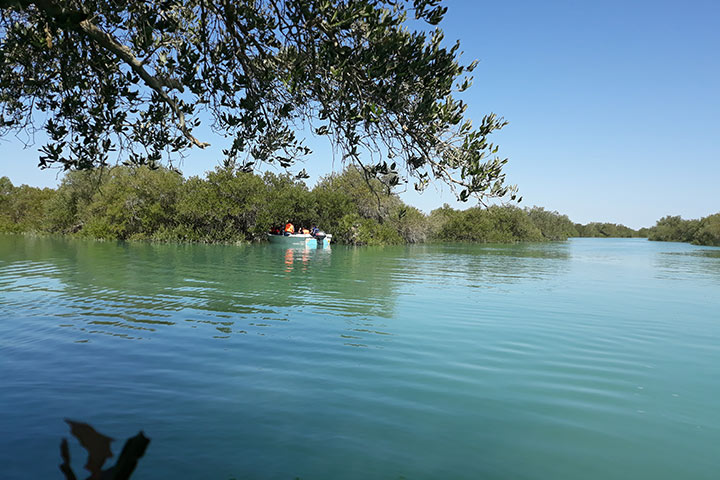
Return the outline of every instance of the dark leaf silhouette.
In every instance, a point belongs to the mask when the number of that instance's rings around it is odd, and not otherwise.
[[[142,431],[127,440],[117,461],[112,467],[102,470],[102,466],[107,458],[112,456],[110,449],[110,442],[114,440],[98,432],[88,424],[65,419],[71,428],[71,432],[88,452],[88,460],[86,468],[92,472],[88,480],[125,480],[129,479],[137,465],[138,461],[144,454],[150,441]],[[67,480],[78,480],[70,465],[70,458],[67,440],[63,439],[61,443],[61,457],[64,462],[59,466]]]
[[[78,439],[80,443],[88,452],[88,459],[85,468],[91,472],[91,478],[99,478],[102,471],[102,467],[107,458],[114,456],[110,449],[110,443],[114,440],[98,432],[88,424],[65,419],[70,426],[72,434]]]
[[[137,465],[138,460],[143,456],[146,449],[151,440],[144,436],[144,434],[141,430],[136,436],[132,437],[127,440],[115,465],[111,468],[103,472],[103,479],[124,480],[128,479]]]
[[[63,439],[61,443],[61,455],[63,462],[60,466],[61,471],[64,473],[67,480],[76,480],[76,477],[70,466],[70,460],[68,444],[66,439]]]

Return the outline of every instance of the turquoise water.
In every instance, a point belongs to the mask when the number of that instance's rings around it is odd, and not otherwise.
[[[511,245],[462,245],[296,251],[268,246],[218,246],[130,244],[0,235],[0,478],[59,478],[59,439],[70,436],[64,417],[88,422],[113,438],[116,455],[125,439],[143,429],[152,441],[133,478],[294,479],[611,479],[717,479],[720,446],[720,249],[633,239],[575,239],[562,243]],[[85,453],[74,439],[70,443],[75,471],[81,474]]]

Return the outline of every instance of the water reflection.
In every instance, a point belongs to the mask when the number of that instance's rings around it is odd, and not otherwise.
[[[409,276],[409,281],[422,278],[429,273],[435,278],[437,283],[457,282],[459,277],[470,286],[487,288],[527,281],[535,281],[558,275],[568,270],[570,257],[570,245],[566,242],[537,244],[472,244],[428,246],[414,248],[408,266],[413,273]]]
[[[383,267],[384,256],[368,257],[361,261],[358,249],[289,249],[268,245],[229,246],[134,244],[115,242],[100,242],[61,238],[30,238],[18,236],[1,236],[0,241],[0,282],[3,286],[1,313],[13,317],[20,311],[36,311],[37,315],[63,319],[59,323],[84,335],[105,334],[132,339],[148,338],[169,327],[213,329],[214,338],[226,339],[235,334],[246,335],[250,333],[262,335],[291,322],[308,325],[308,319],[336,322],[345,330],[348,324],[342,317],[366,325],[393,316],[399,284],[390,271]]]
[[[304,273],[307,273],[310,261],[317,262],[328,260],[331,251],[330,248],[311,248],[304,246],[301,247],[287,248],[279,246],[270,245],[269,250],[280,248],[284,250],[285,273],[289,273],[297,267]]]
[[[330,249],[287,248],[275,245],[175,245],[89,241],[65,238],[40,238],[0,235],[0,314],[11,318],[23,314],[58,319],[58,324],[77,331],[85,340],[91,332],[142,340],[174,330],[200,334],[224,340],[250,335],[282,335],[286,338],[299,338],[307,329],[334,330],[337,340],[349,346],[381,346],[397,333],[397,309],[399,298],[422,305],[424,292],[447,288],[513,289],[515,284],[544,281],[567,274],[573,261],[598,255],[599,244],[563,242],[544,244],[489,245],[438,245],[365,248],[334,247]],[[666,249],[653,256],[661,272],[694,271],[720,279],[719,249],[694,249],[676,252]],[[617,256],[618,245],[611,245],[618,262],[627,262],[630,257]],[[630,247],[648,247],[647,242]],[[475,308],[469,304],[467,314]]]
[[[295,478],[363,478],[432,478],[621,478],[630,470],[646,478],[714,478],[713,449],[718,440],[717,377],[696,372],[713,372],[720,360],[717,320],[717,258],[694,247],[595,239],[548,245],[463,245],[288,251],[267,246],[135,245],[0,236],[0,362],[3,366],[2,411],[14,412],[4,452],[20,460],[26,451],[50,453],[38,461],[35,455],[13,471],[33,471],[38,479],[52,474],[56,454],[53,426],[59,412],[103,417],[107,430],[122,431],[123,425],[140,425],[165,440],[143,466],[150,476],[188,478]],[[669,275],[669,265],[681,265],[672,281],[658,280],[656,263]],[[185,454],[205,444],[202,463]],[[688,268],[705,269],[702,276],[690,276]],[[704,267],[688,265],[694,261],[711,262]],[[470,287],[502,288],[480,292]],[[49,473],[34,470],[45,464]]]
[[[681,244],[668,244],[669,251],[660,251],[655,256],[654,263],[657,273],[657,278],[686,278],[690,277],[697,278],[706,278],[715,281],[720,281],[720,248],[706,247],[697,247]]]

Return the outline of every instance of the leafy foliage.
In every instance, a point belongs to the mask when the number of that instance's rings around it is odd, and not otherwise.
[[[656,225],[652,227],[648,230],[648,236],[650,240],[663,241],[689,242],[701,245],[720,246],[720,212],[700,219],[685,220],[678,216],[666,216],[657,221]]]
[[[691,242],[699,229],[700,223],[698,220],[684,220],[679,216],[666,216],[657,221],[656,225],[651,229],[650,240],[661,241],[670,241]]]
[[[610,223],[592,222],[585,225],[575,224],[575,227],[580,237],[599,237],[603,238],[612,237],[623,238],[638,237],[643,236],[636,231],[624,225]]]
[[[75,436],[88,453],[88,457],[85,468],[91,472],[89,479],[120,480],[126,480],[130,478],[139,460],[144,454],[151,440],[141,432],[127,440],[117,461],[114,466],[103,470],[102,467],[107,459],[113,456],[109,444],[114,440],[98,432],[89,424],[66,419],[71,429],[71,434]],[[60,469],[67,480],[76,480],[76,476],[70,465],[70,454],[67,440],[63,439],[61,443],[61,456],[63,460]]]
[[[535,207],[525,210],[531,222],[540,230],[543,237],[549,240],[564,240],[570,237],[578,236],[578,231],[573,223],[566,215],[562,215],[555,211],[553,212],[545,210],[544,207]]]
[[[446,223],[454,217],[460,214],[460,211],[453,209],[446,202],[442,207],[432,210],[427,220],[428,237],[435,239],[439,237],[440,231]]]
[[[486,210],[478,207],[468,209],[450,216],[448,220],[440,229],[437,235],[438,239],[444,241],[466,241],[490,243],[509,243],[521,241],[544,241],[541,230],[532,223],[526,212],[516,207],[506,207],[492,206]]]
[[[100,187],[105,180],[105,171],[99,170],[68,171],[65,175],[55,194],[48,203],[46,209],[46,227],[50,232],[65,233],[71,233],[79,231],[83,226],[85,218],[87,217],[86,210]]]
[[[0,232],[18,233],[23,232],[37,232],[44,229],[44,214],[46,205],[52,201],[55,192],[49,188],[41,189],[24,185],[15,187],[7,177],[0,177]]]
[[[342,217],[338,223],[338,231],[337,235],[342,242],[355,245],[389,245],[402,243],[402,239],[396,230],[386,223],[382,224],[369,218],[365,218],[357,214],[350,214]]]
[[[72,435],[76,437],[89,454],[85,468],[91,472],[93,478],[100,478],[102,467],[106,460],[113,456],[110,447],[110,443],[114,440],[98,432],[89,424],[66,419],[65,421],[69,424]]]
[[[720,246],[720,213],[705,217],[700,221],[700,225],[693,239],[693,243],[703,245]]]
[[[270,173],[265,173],[263,180],[265,184],[265,198],[260,220],[254,232],[256,237],[265,234],[274,225],[291,220],[299,227],[304,226],[308,229],[312,223],[317,223],[316,204],[315,200],[305,184],[289,175],[277,175]]]
[[[389,222],[394,228],[405,243],[413,244],[418,243],[423,243],[429,238],[428,225],[428,217],[415,207],[409,206],[403,206],[397,208],[389,218]]]
[[[653,228],[636,231],[623,225],[608,223],[573,224],[567,216],[538,207],[522,209],[511,206],[474,207],[466,210],[456,210],[446,204],[427,215],[404,202],[377,179],[366,177],[362,169],[350,165],[342,172],[325,176],[311,191],[304,182],[288,174],[266,173],[262,176],[228,167],[220,167],[204,176],[185,179],[169,168],[153,169],[146,167],[123,167],[67,172],[57,190],[13,186],[7,177],[0,178],[0,232],[44,232],[72,234],[105,239],[222,243],[246,242],[263,240],[270,229],[291,221],[298,227],[316,225],[332,235],[335,241],[356,245],[371,245],[434,242],[512,242],[564,240],[572,236],[597,237],[648,237],[652,240],[685,241],[707,245],[720,245],[720,213],[698,220],[684,220],[679,217],[663,217]]]
[[[463,116],[467,106],[452,95],[469,88],[475,63],[461,64],[459,44],[443,47],[444,33],[437,27],[447,10],[436,0],[237,0],[148,0],[125,2],[102,0],[11,0],[0,3],[0,133],[45,131],[49,140],[41,149],[40,167],[59,165],[69,170],[108,166],[113,160],[156,168],[164,161],[170,166],[190,146],[204,147],[208,144],[197,138],[194,129],[208,118],[214,130],[229,139],[224,164],[249,171],[262,162],[288,168],[310,151],[295,134],[298,122],[312,125],[316,134],[329,136],[347,159],[392,188],[413,177],[416,189],[423,190],[433,178],[448,183],[461,199],[515,196],[515,188],[505,184],[503,168],[507,161],[497,156],[498,148],[489,141],[489,135],[507,123],[493,114],[485,115],[476,128]],[[411,16],[421,30],[408,29]]]
[[[86,213],[82,234],[97,238],[140,239],[149,239],[162,229],[173,225],[176,214],[177,194],[183,181],[179,175],[167,169],[152,170],[146,167],[136,169],[118,168],[110,170],[100,189],[93,196]]]
[[[173,232],[167,234],[171,240],[174,235],[178,240],[208,242],[223,242],[243,240],[254,231],[258,215],[264,205],[264,184],[261,178],[248,173],[234,172],[228,169],[218,169],[208,174],[206,179],[191,178],[182,186],[177,207],[176,225]]]

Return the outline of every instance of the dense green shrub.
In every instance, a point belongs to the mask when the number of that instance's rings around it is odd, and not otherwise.
[[[261,211],[261,220],[254,232],[258,236],[263,236],[273,225],[282,225],[291,220],[297,227],[310,228],[312,224],[317,224],[316,201],[304,182],[299,181],[288,175],[277,175],[270,173],[266,173],[263,178],[266,188],[266,199]]]
[[[390,216],[388,221],[392,226],[404,242],[412,244],[419,243],[424,243],[428,238],[428,217],[422,212],[416,208],[411,206],[402,206],[395,209]]]
[[[624,225],[604,222],[592,222],[585,225],[574,224],[579,237],[594,237],[607,238],[611,237],[618,238],[628,238],[641,236],[638,231],[636,231]]]
[[[367,179],[359,169],[353,166],[349,166],[341,173],[333,173],[321,179],[315,190],[326,190],[342,193],[353,205],[353,212],[364,218],[372,218],[382,222],[400,207],[405,206],[397,195],[389,191],[385,185],[377,179]]]
[[[700,221],[700,225],[693,239],[693,243],[703,245],[720,246],[720,213],[718,213],[704,218]]]
[[[700,220],[684,220],[679,216],[666,216],[657,221],[650,234],[649,239],[657,241],[669,241],[692,242],[700,226]]]
[[[49,232],[66,233],[78,232],[84,225],[86,218],[86,212],[91,203],[93,198],[106,178],[107,169],[98,169],[96,170],[68,171],[65,175],[53,198],[48,202],[45,213],[46,217],[45,227]]]
[[[105,179],[93,196],[90,204],[85,212],[84,227],[79,231],[83,235],[97,238],[118,239],[152,239],[157,231],[165,231],[173,225],[175,221],[178,196],[183,180],[176,172],[166,169],[116,167],[108,171]]]
[[[654,227],[649,228],[648,239],[656,241],[666,241],[689,242],[700,245],[720,246],[720,212],[700,219],[685,220],[678,216],[666,216],[659,220]]]
[[[42,189],[25,185],[15,187],[7,177],[0,177],[0,232],[18,233],[23,232],[37,232],[44,229],[45,219],[45,211],[47,204],[51,202],[56,192],[47,188]]]
[[[578,236],[578,232],[574,224],[566,215],[562,215],[555,211],[548,211],[541,207],[536,206],[525,210],[531,222],[541,231],[542,235],[545,239],[556,241],[557,240],[564,240],[570,237]]]
[[[403,239],[393,227],[387,223],[380,223],[373,219],[363,217],[357,214],[350,214],[343,217],[338,224],[337,230],[333,232],[334,236],[343,243],[355,245],[387,245],[403,243]]]
[[[358,210],[351,197],[339,190],[331,188],[322,182],[312,190],[312,195],[315,201],[316,223],[320,228],[328,232],[335,232],[339,231],[341,219],[348,215],[359,215]]]
[[[312,192],[315,202],[317,224],[328,232],[332,232],[335,238],[345,243],[360,245],[371,245],[425,242],[426,236],[425,215],[413,207],[406,206],[396,194],[388,191],[386,186],[377,180],[367,180],[357,168],[350,166],[341,173],[335,173],[322,178]]]
[[[267,173],[262,176],[220,167],[204,176],[185,179],[175,171],[165,169],[115,167],[88,171],[71,171],[66,174],[57,190],[35,188],[26,186],[15,187],[7,177],[0,178],[0,232],[53,232],[109,239],[204,242],[230,242],[263,240],[270,229],[291,220],[297,227],[316,225],[342,243],[364,245],[461,241],[503,243],[534,241],[564,240],[572,236],[595,237],[625,237],[646,236],[653,240],[681,241],[707,245],[720,245],[720,213],[698,220],[687,220],[670,216],[660,219],[654,227],[637,231],[622,225],[606,223],[573,224],[567,216],[538,207],[522,209],[510,206],[473,207],[466,210],[456,210],[446,204],[427,215],[416,208],[404,204],[399,197],[377,181],[367,181],[361,171],[354,167],[323,177],[311,191],[304,182],[286,174]]]
[[[486,209],[474,207],[450,216],[448,221],[441,227],[437,235],[438,239],[444,241],[466,241],[490,243],[508,243],[524,241],[542,241],[544,238],[539,228],[532,223],[526,212],[516,207],[492,206]]]
[[[237,172],[220,168],[208,173],[206,180],[195,177],[188,179],[182,186],[177,206],[176,221],[172,231],[178,240],[197,242],[227,242],[253,239],[254,235],[259,234],[258,219],[266,203],[266,186],[261,178],[250,173]]]
[[[446,203],[442,207],[432,210],[427,220],[428,235],[430,240],[436,240],[443,241],[440,237],[440,233],[445,224],[461,213],[461,212],[452,208]]]

